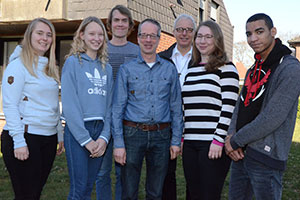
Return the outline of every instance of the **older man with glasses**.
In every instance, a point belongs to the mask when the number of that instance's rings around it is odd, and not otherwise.
[[[176,39],[176,43],[175,43],[166,50],[159,53],[159,56],[169,61],[174,63],[177,69],[181,87],[183,86],[184,81],[188,66],[190,66],[192,62],[191,60],[192,54],[192,43],[195,31],[196,24],[194,19],[190,15],[184,14],[179,15],[174,22],[174,27],[173,34]],[[176,185],[176,171],[177,159],[169,160],[168,172],[166,176],[163,188],[163,193],[162,200],[177,200]],[[187,195],[187,200],[190,198]]]

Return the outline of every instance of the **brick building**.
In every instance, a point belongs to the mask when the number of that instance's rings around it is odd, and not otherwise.
[[[223,0],[131,0],[116,0],[112,1],[104,0],[13,0],[0,0],[0,74],[1,78],[6,65],[7,65],[9,56],[22,37],[29,22],[33,19],[39,17],[43,17],[52,21],[56,29],[57,34],[56,45],[56,52],[59,65],[61,68],[64,61],[64,57],[69,50],[70,45],[74,33],[83,18],[92,15],[99,17],[106,23],[107,17],[112,7],[118,4],[126,5],[131,10],[136,27],[134,32],[129,36],[129,40],[136,43],[137,27],[138,23],[147,18],[153,18],[159,21],[162,27],[162,33],[158,51],[163,51],[176,41],[172,35],[175,16],[185,13],[194,17],[197,23],[209,19],[211,19],[219,23],[223,31],[225,39],[225,47],[229,58],[232,58],[233,40],[233,28],[227,14]]]

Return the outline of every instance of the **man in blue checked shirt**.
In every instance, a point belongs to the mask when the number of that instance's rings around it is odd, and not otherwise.
[[[180,152],[181,137],[183,130],[181,94],[181,90],[176,68],[173,64],[161,58],[156,54],[156,50],[159,43],[161,28],[160,24],[156,20],[150,19],[146,19],[140,23],[138,30],[138,41],[140,48],[140,55],[128,63],[121,66],[116,79],[113,103],[112,119],[113,121],[112,132],[114,139],[114,156],[116,161],[122,165],[122,171],[121,175],[122,183],[122,199],[137,199],[139,182],[143,160],[146,156],[147,173],[146,182],[146,199],[161,199],[163,182],[167,171],[169,156],[171,154],[171,159],[175,159]]]

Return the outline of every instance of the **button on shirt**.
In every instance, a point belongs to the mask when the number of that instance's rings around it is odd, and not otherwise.
[[[178,49],[178,45],[176,45],[176,46],[173,50],[172,56],[171,58],[175,65],[177,69],[179,76],[180,84],[182,88],[184,81],[184,80],[187,73],[188,65],[191,59],[192,53],[192,47],[189,52],[187,52],[183,57],[182,55],[179,51]]]
[[[123,129],[122,120],[126,120],[139,123],[153,124],[160,123],[171,123],[172,135],[171,145],[180,145],[183,130],[181,89],[176,68],[173,64],[161,58],[157,54],[155,64],[150,68],[149,66],[144,60],[140,54],[137,58],[121,66],[119,70],[115,84],[112,115],[112,132],[114,139],[114,148],[124,148]]]

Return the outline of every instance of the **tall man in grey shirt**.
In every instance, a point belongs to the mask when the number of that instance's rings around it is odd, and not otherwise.
[[[131,42],[127,41],[127,37],[133,29],[134,23],[129,9],[122,5],[116,5],[111,11],[108,18],[107,27],[108,32],[112,35],[112,39],[108,43],[108,50],[109,62],[113,69],[113,77],[115,80],[120,65],[126,63],[132,59],[137,57],[139,51],[139,47]],[[112,141],[110,141],[109,145],[108,145],[96,183],[97,200],[112,200],[111,179],[110,175],[112,168]],[[121,196],[122,190],[120,176],[121,172],[120,165],[115,162],[116,185],[115,186],[115,200],[121,200]]]

